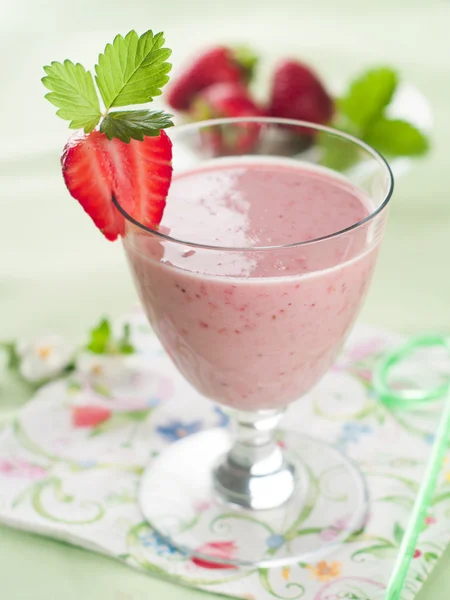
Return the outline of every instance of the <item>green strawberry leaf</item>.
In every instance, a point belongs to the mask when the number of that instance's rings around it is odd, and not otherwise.
[[[100,120],[101,115],[99,101],[91,73],[85,70],[80,63],[75,64],[66,59],[64,63],[52,62],[50,66],[44,66],[46,76],[41,80],[45,87],[51,91],[44,96],[53,104],[59,108],[56,114],[63,119],[71,121],[69,127],[73,129],[83,128],[87,133],[93,130]]]
[[[102,319],[97,327],[91,330],[90,335],[90,341],[86,348],[92,352],[96,354],[103,354],[107,353],[112,334],[110,324],[107,319]]]
[[[100,131],[106,134],[109,139],[115,137],[124,142],[129,143],[130,139],[143,140],[145,136],[155,136],[159,135],[161,129],[173,126],[171,119],[172,115],[168,114],[163,111],[138,110],[134,111],[124,111],[110,112],[103,120],[100,126]]]
[[[95,67],[97,85],[107,111],[101,112],[98,94],[91,73],[78,63],[74,64],[68,60],[63,63],[54,62],[44,68],[46,75],[41,81],[51,91],[45,97],[58,108],[57,115],[64,119],[70,120],[70,127],[75,129],[82,128],[88,133],[95,129],[101,120],[100,131],[110,139],[117,138],[124,142],[129,143],[131,139],[143,140],[145,136],[157,136],[162,129],[172,126],[171,116],[161,111],[138,110],[109,112],[109,108],[140,104],[151,101],[153,97],[161,94],[161,89],[168,81],[171,64],[166,61],[172,50],[163,47],[165,41],[163,33],[154,34],[150,29],[140,37],[133,29],[124,37],[118,34],[112,44],[107,45],[103,53],[99,55],[98,63]]]
[[[162,32],[154,35],[151,29],[139,37],[133,29],[125,36],[117,35],[113,43],[106,46],[104,53],[99,55],[98,63],[95,67],[97,83],[106,108],[138,104],[149,102],[156,96],[161,94],[161,89],[169,80],[168,74],[172,65],[166,62],[172,51],[163,47],[165,39]]]
[[[427,137],[413,125],[405,121],[397,119],[393,119],[381,118],[370,126],[367,130],[364,136],[364,140],[380,152],[390,157],[399,156],[419,156],[425,154],[430,146]]]
[[[363,131],[370,124],[380,118],[383,114],[385,109],[390,103],[398,85],[398,78],[396,72],[387,66],[368,70],[352,82],[346,94],[337,101],[338,106],[342,113],[359,128]]]

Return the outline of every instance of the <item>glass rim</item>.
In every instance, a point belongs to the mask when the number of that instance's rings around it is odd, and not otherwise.
[[[351,135],[330,127],[306,121],[291,119],[268,117],[239,117],[237,118],[222,118],[197,121],[174,127],[172,130],[180,133],[198,130],[212,126],[241,123],[259,123],[264,124],[297,126],[327,133],[348,141],[364,150],[376,160],[387,171],[389,182],[388,190],[382,202],[364,218],[343,229],[313,239],[285,244],[258,246],[225,246],[209,244],[197,243],[170,236],[154,228],[149,227],[138,221],[127,212],[113,194],[112,199],[113,204],[126,220],[147,233],[168,242],[199,249],[231,252],[270,251],[310,246],[327,240],[339,237],[359,228],[372,220],[383,211],[392,197],[394,186],[394,179],[392,171],[386,159],[372,147],[361,140]]]

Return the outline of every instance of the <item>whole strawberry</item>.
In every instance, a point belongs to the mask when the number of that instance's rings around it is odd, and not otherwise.
[[[256,57],[246,48],[232,48],[220,46],[205,51],[199,56],[177,77],[173,78],[167,94],[167,102],[173,109],[182,111],[188,110],[193,100],[198,93],[209,86],[221,82],[228,82],[233,83],[249,81],[256,63]]]
[[[248,89],[242,83],[218,83],[208,87],[197,95],[190,111],[190,115],[201,119],[227,117],[260,116],[264,114],[262,110],[256,104],[252,98]]]
[[[322,83],[314,72],[307,66],[297,61],[291,60],[286,60],[279,65],[274,74],[268,112],[270,116],[308,121],[320,124],[326,124],[331,120],[334,110],[334,102]]]
[[[190,116],[195,120],[202,120],[216,118],[259,117],[264,115],[263,111],[258,107],[250,96],[248,89],[239,83],[220,83],[210,86],[197,95],[190,112]],[[244,123],[210,127],[205,133],[204,137],[208,142],[215,155],[226,153],[245,153],[253,150],[259,138],[260,127],[258,123]]]

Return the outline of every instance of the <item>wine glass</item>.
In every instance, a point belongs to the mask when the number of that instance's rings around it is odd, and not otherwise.
[[[244,118],[206,121],[181,126],[168,131],[173,143],[174,177],[165,210],[171,205],[171,193],[185,194],[192,200],[209,192],[203,174],[232,165],[245,169],[257,165],[263,191],[245,209],[254,216],[263,210],[265,187],[261,182],[265,168],[308,169],[318,177],[360,196],[365,213],[343,228],[338,217],[346,207],[326,202],[322,222],[332,229],[311,239],[295,239],[289,226],[290,213],[282,214],[291,237],[265,246],[249,241],[222,246],[213,242],[215,225],[227,216],[220,210],[206,232],[200,223],[187,231],[193,220],[189,202],[179,205],[187,232],[173,236],[163,223],[154,229],[140,223],[114,201],[126,220],[124,248],[143,307],[156,334],[177,368],[198,392],[221,405],[233,420],[231,430],[213,429],[197,433],[174,443],[149,464],[141,480],[140,507],[149,524],[173,547],[219,568],[234,566],[261,567],[318,560],[364,525],[369,505],[367,486],[358,468],[341,450],[324,440],[307,435],[308,423],[304,423],[301,431],[277,428],[289,404],[310,391],[333,363],[356,317],[373,275],[394,184],[389,166],[375,150],[349,135],[311,123],[271,118]],[[283,189],[271,188],[272,203],[282,202]],[[197,172],[197,187],[190,186],[189,175]]]

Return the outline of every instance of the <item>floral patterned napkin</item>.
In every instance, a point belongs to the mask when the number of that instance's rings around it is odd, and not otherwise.
[[[175,370],[151,332],[140,310],[124,316],[118,326],[128,323],[120,352],[98,353],[101,335],[67,367],[73,353],[66,341],[54,336],[17,346],[15,357],[24,376],[31,380],[50,379],[0,434],[0,522],[55,538],[114,557],[146,572],[217,593],[252,600],[266,600],[271,598],[313,600],[381,600],[414,502],[439,418],[439,405],[417,412],[389,412],[375,397],[370,380],[375,359],[387,348],[401,341],[398,337],[366,328],[357,328],[334,368],[306,398],[290,407],[286,419],[289,426],[332,441],[359,463],[368,481],[372,508],[364,530],[350,537],[333,555],[314,564],[300,564],[285,568],[240,570],[220,567],[204,560],[187,558],[162,541],[144,521],[136,501],[139,479],[145,465],[171,442],[211,426],[227,427],[228,418],[219,408],[198,395]],[[450,464],[425,521],[401,600],[412,600],[450,540]],[[346,525],[340,521],[329,527],[316,527],[317,534],[326,540],[333,540]],[[210,544],[225,557],[233,549],[235,541],[219,535]],[[267,538],[268,547],[284,544],[283,533]],[[401,381],[417,379],[417,369],[410,367],[410,372],[400,373]],[[196,519],[200,520],[207,507],[198,505]],[[64,375],[51,381],[64,369]],[[305,517],[303,531],[309,528]]]

